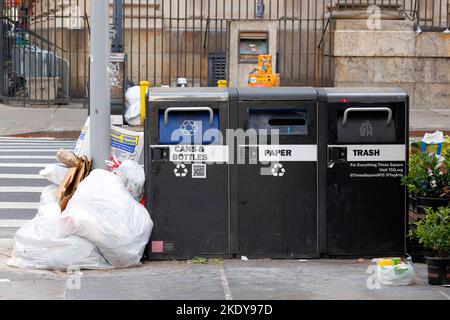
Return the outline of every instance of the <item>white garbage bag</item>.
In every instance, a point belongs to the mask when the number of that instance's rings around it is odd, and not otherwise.
[[[377,276],[381,284],[386,285],[397,286],[401,286],[413,284],[415,282],[416,274],[413,266],[411,262],[407,261],[403,261],[396,265],[391,265],[381,266],[377,263]]]
[[[126,108],[124,116],[127,123],[131,126],[138,126],[141,124],[140,115],[140,104],[141,94],[140,90],[141,90],[140,86],[136,86],[129,88],[126,92]]]
[[[124,160],[120,165],[115,171],[115,174],[119,176],[123,181],[124,184],[136,200],[139,201],[143,198],[145,181],[145,172],[141,165],[139,165],[136,161],[130,160]]]
[[[116,267],[126,267],[140,265],[140,261],[151,234],[153,223],[147,210],[133,198],[120,177],[108,171],[99,169],[93,171],[79,186],[62,214],[64,224],[63,235],[77,235],[95,244],[108,263]]]
[[[64,165],[59,163],[54,163],[56,164],[50,164],[40,171],[39,174],[40,175],[47,180],[52,183],[58,185],[60,185],[64,179],[69,169],[68,167]]]
[[[39,207],[38,213],[35,218],[28,222],[17,231],[14,238],[14,246],[11,258],[7,265],[25,268],[66,270],[69,268],[92,269],[107,269],[112,267],[105,260],[99,252],[95,245],[87,240],[77,236],[59,237],[61,222],[61,210],[53,194],[57,187],[55,186],[46,187],[41,196],[41,201]]]

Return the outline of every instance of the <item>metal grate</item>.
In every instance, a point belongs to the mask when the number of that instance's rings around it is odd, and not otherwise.
[[[224,53],[211,53],[209,54],[208,65],[208,85],[209,87],[213,87],[217,86],[217,82],[220,80],[226,80],[226,54]]]

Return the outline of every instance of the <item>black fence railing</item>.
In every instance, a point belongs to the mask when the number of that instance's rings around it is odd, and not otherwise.
[[[123,48],[128,57],[127,66],[129,84],[138,84],[140,80],[148,80],[152,86],[173,85],[179,77],[187,78],[190,86],[211,86],[226,75],[227,55],[229,44],[227,25],[231,20],[263,20],[276,21],[278,34],[276,59],[282,85],[331,85],[332,72],[331,37],[332,26],[328,12],[333,0],[126,0],[122,0]],[[89,30],[90,0],[32,0],[10,1],[0,0],[0,42],[0,100],[15,100],[25,103],[55,103],[86,102],[89,82]],[[113,0],[111,0],[111,23],[113,10]]]
[[[287,86],[308,85],[332,85],[333,73],[332,38],[335,14],[348,11],[367,11],[370,6],[376,5],[384,12],[413,20],[424,31],[434,30],[441,31],[448,29],[449,19],[449,0],[214,0],[120,0],[123,44],[118,46],[127,54],[127,78],[129,85],[138,84],[140,80],[148,80],[152,86],[175,84],[177,78],[187,78],[190,86],[211,86],[227,74],[227,53],[230,46],[228,23],[235,20],[260,20],[275,21],[277,26],[276,72],[280,73],[281,85]],[[0,0],[0,100],[15,100],[25,103],[44,103],[49,104],[87,101],[89,80],[89,32],[90,0]],[[111,24],[113,16],[114,0],[110,0]]]

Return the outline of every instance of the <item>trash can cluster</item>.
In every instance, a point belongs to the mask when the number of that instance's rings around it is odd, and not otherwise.
[[[406,191],[400,180],[407,172],[408,146],[408,95],[398,88],[339,88],[282,87],[278,88],[152,88],[148,91],[145,126],[146,204],[155,226],[148,247],[148,258],[152,260],[189,259],[198,256],[219,256],[223,257],[244,256],[251,258],[317,258],[329,256],[357,256],[400,255],[405,254],[406,215]]]

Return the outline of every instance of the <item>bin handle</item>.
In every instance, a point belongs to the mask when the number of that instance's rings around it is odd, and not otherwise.
[[[388,118],[386,124],[386,126],[390,126],[389,125],[392,120],[392,111],[390,108],[384,107],[378,107],[376,108],[349,108],[345,110],[342,124],[344,125],[342,126],[346,126],[348,118],[348,114],[351,112],[387,112],[388,114]]]
[[[190,112],[203,111],[208,111],[210,114],[210,125],[213,125],[214,121],[214,111],[209,107],[186,107],[188,108],[182,107],[172,107],[166,109],[164,115],[164,123],[166,127],[168,125],[168,121],[169,113],[172,112],[181,112],[186,111]]]

